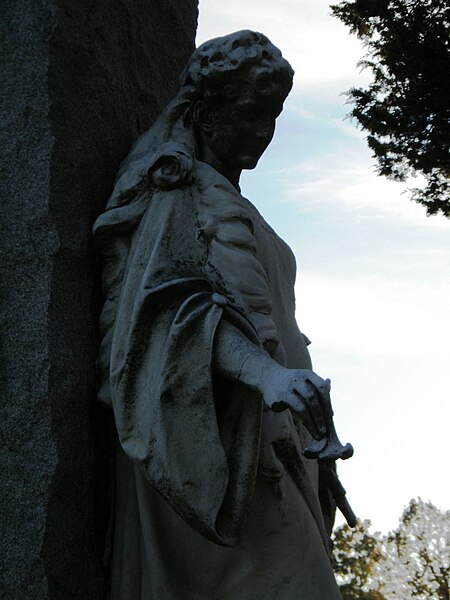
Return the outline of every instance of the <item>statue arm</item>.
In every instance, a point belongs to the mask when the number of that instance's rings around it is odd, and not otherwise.
[[[289,369],[282,366],[274,360],[262,349],[254,344],[234,325],[222,319],[216,332],[214,344],[214,368],[221,375],[233,381],[241,383],[260,394],[265,404],[275,412],[290,408],[299,414],[313,437],[320,440],[325,434],[327,430],[320,397],[328,393],[327,383],[313,372],[305,369]]]

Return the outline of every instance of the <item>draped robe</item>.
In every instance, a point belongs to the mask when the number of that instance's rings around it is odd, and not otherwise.
[[[301,450],[310,437],[289,410],[279,414],[264,411],[262,399],[242,383],[228,381],[214,371],[214,343],[217,330],[223,319],[244,334],[248,340],[288,368],[311,368],[309,354],[294,317],[295,260],[289,247],[278,237],[254,207],[222,176],[207,164],[196,161],[191,179],[182,186],[141,195],[134,203],[110,209],[98,219],[95,228],[105,263],[104,278],[107,297],[102,316],[104,338],[100,363],[107,366],[104,396],[113,408],[118,438],[115,516],[112,567],[112,600],[338,600],[340,596],[332,573],[318,496],[315,463],[302,458]]]

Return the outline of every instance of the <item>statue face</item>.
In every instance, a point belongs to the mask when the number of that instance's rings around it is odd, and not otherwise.
[[[234,99],[224,99],[223,103],[206,109],[207,117],[203,122],[208,124],[204,127],[200,124],[204,138],[209,148],[221,163],[230,169],[238,170],[255,168],[260,158],[272,139],[275,129],[275,122],[282,109],[282,102],[277,94],[262,94],[252,81],[240,84]]]
[[[245,169],[251,169],[255,168],[260,158],[273,138],[275,127],[275,122],[280,110],[280,106],[274,106],[270,98],[260,96],[254,93],[247,93],[222,110],[220,127],[214,138],[215,149],[224,163],[236,168]]]

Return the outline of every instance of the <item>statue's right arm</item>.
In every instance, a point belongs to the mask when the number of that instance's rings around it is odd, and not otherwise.
[[[222,376],[230,380],[239,382],[258,392],[262,397],[264,402],[271,410],[280,411],[289,407],[300,415],[305,425],[315,439],[321,439],[327,431],[320,401],[320,396],[328,393],[327,383],[313,372],[305,369],[288,369],[278,364],[261,348],[253,343],[236,327],[223,318],[216,332],[214,347],[214,368]]]

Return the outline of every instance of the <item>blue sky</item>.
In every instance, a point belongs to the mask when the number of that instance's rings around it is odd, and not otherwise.
[[[313,342],[310,347],[315,369],[322,376],[331,378],[336,424],[342,441],[352,441],[356,451],[354,458],[340,465],[340,474],[354,509],[361,518],[371,518],[374,528],[386,532],[394,527],[409,498],[420,496],[444,509],[450,508],[450,485],[448,481],[450,401],[449,394],[450,354],[450,222],[442,217],[426,218],[424,210],[401,193],[419,181],[400,184],[378,177],[363,134],[345,117],[349,110],[343,91],[369,81],[370,74],[355,67],[365,50],[344,25],[329,15],[329,3],[322,0],[237,1],[201,0],[197,43],[240,29],[252,29],[263,32],[280,48],[297,73],[293,90],[278,121],[275,137],[256,169],[243,175],[241,182],[242,191],[293,249],[298,261],[297,304],[299,325]]]

